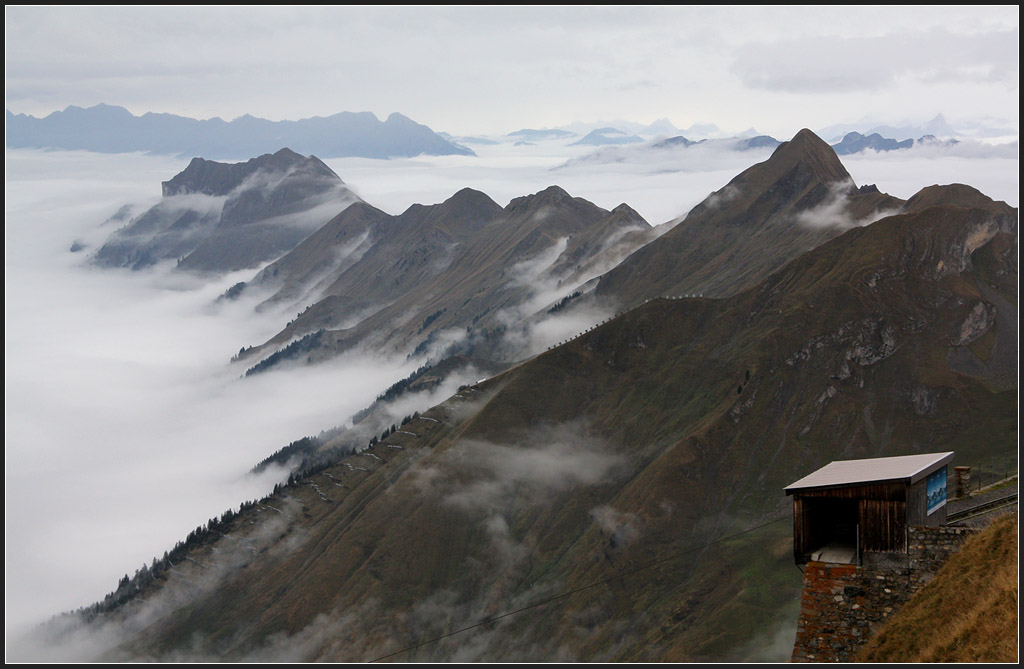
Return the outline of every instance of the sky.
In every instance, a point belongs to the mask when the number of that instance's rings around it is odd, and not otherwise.
[[[229,120],[247,113],[272,120],[297,119],[349,111],[370,111],[382,118],[397,111],[436,130],[459,135],[506,133],[524,127],[555,127],[571,123],[621,119],[647,123],[666,117],[680,128],[707,121],[736,133],[750,128],[784,138],[801,129],[870,120],[923,122],[940,113],[952,121],[994,118],[1017,128],[1019,119],[1019,6],[841,7],[334,7],[5,7],[5,104],[9,111],[41,116],[70,105],[118,104],[138,115],[150,111]]]
[[[40,116],[70,105],[116,104],[138,114],[150,111],[230,119],[246,113],[270,119],[296,119],[345,111],[400,112],[439,131],[469,135],[618,119],[647,123],[666,117],[679,128],[706,121],[737,132],[751,127],[785,140],[801,128],[861,121],[922,123],[935,116],[1018,128],[1018,7],[846,8],[244,8],[6,7],[5,12],[5,105],[9,111]],[[348,358],[332,366],[241,381],[226,361],[241,347],[264,342],[295,314],[255,313],[252,304],[216,305],[216,295],[254,272],[231,274],[210,282],[188,281],[165,266],[144,272],[97,271],[68,249],[77,240],[94,249],[113,229],[106,221],[122,204],[153,205],[161,186],[188,163],[177,157],[8,150],[5,154],[5,595],[8,631],[90,603],[206,520],[270,490],[275,476],[248,477],[249,467],[292,440],[339,424],[416,366],[414,362]],[[365,200],[395,215],[413,203],[436,204],[467,185],[489,194],[499,205],[555,184],[608,210],[625,201],[654,225],[674,219],[769,152],[677,152],[658,159],[628,148],[608,160],[570,163],[591,149],[554,144],[512,150],[509,144],[473,147],[479,155],[395,160],[333,159],[326,162]],[[856,182],[905,198],[931,183],[964,182],[1018,206],[1019,160],[965,143],[955,150],[867,153],[842,160]]]

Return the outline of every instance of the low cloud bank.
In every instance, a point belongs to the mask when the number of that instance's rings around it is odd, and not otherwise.
[[[270,338],[283,325],[277,313],[256,314],[253,301],[217,302],[216,297],[252,272],[234,273],[211,282],[174,271],[167,264],[136,272],[88,267],[84,253],[70,253],[71,240],[105,237],[111,228],[102,224],[128,200],[144,200],[181,166],[172,160],[133,155],[96,157],[86,153],[8,152],[6,317],[6,380],[7,629],[93,603],[115,588],[119,578],[158,556],[199,525],[246,500],[262,497],[278,481],[246,475],[252,465],[295,439],[341,424],[416,366],[411,362],[348,356],[330,364],[243,380],[228,362],[241,345]]]

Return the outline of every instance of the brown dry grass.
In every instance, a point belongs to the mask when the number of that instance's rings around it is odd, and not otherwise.
[[[1016,514],[1009,514],[997,520],[985,531],[973,537],[950,559],[933,580],[908,602],[860,651],[857,660],[869,662],[1017,662],[1019,653],[1018,622],[1018,522]]]

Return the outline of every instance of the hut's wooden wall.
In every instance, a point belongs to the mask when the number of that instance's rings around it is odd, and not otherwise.
[[[794,553],[798,563],[805,562],[809,554],[826,544],[834,537],[857,536],[848,528],[859,524],[861,551],[906,551],[906,532],[908,508],[908,486],[901,482],[884,482],[863,485],[804,490],[794,493]]]
[[[907,547],[906,540],[906,525],[907,503],[900,501],[861,499],[859,503],[859,516],[861,532],[861,547],[862,551],[905,552]]]

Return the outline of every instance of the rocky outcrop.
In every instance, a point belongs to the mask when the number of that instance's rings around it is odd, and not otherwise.
[[[101,266],[139,269],[167,260],[178,259],[178,268],[206,272],[221,272],[252,267],[277,257],[290,250],[342,209],[359,200],[333,171],[315,156],[303,157],[287,148],[245,162],[230,164],[194,158],[185,170],[162,184],[162,198],[159,203],[112,234],[92,260]]]

